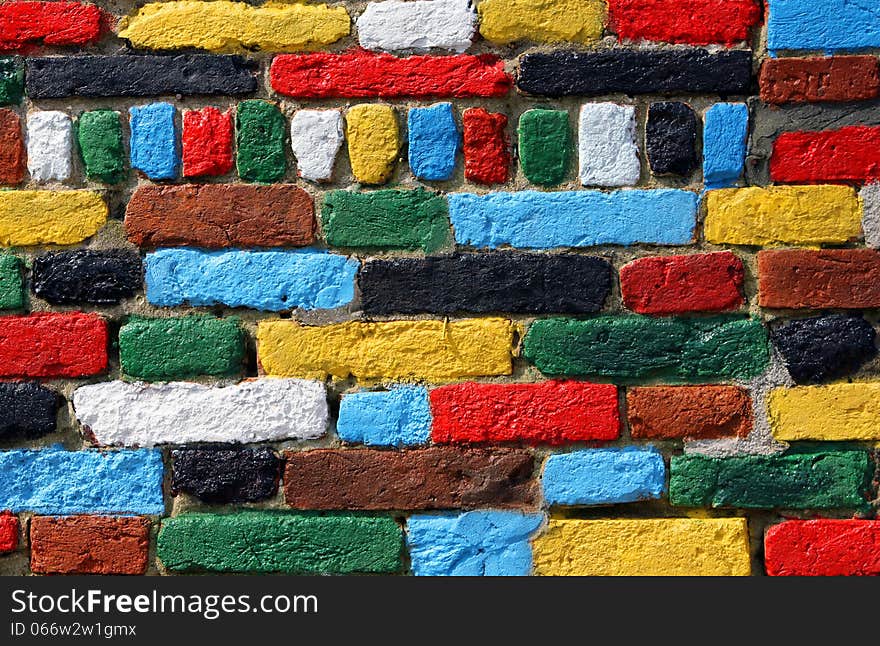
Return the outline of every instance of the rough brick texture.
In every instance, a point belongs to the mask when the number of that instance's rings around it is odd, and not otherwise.
[[[51,303],[60,304],[73,303],[112,304],[133,296],[143,287],[143,265],[138,254],[123,250],[98,251],[77,250],[72,251],[47,253],[34,259],[31,268],[33,294]]]
[[[108,365],[108,333],[106,321],[97,315],[81,313],[41,313],[28,316],[12,316],[0,318],[0,375],[7,377],[79,377],[99,374],[105,371]]]
[[[880,524],[875,521],[823,519],[819,520],[783,522],[768,528],[764,540],[766,574],[773,576],[833,576],[880,575]]]
[[[207,449],[180,449],[172,452],[173,467],[171,488],[175,492],[187,493],[207,503],[232,503],[255,502],[269,498],[277,491],[282,461],[269,449],[218,448]]]
[[[150,520],[143,517],[128,517],[122,518],[82,515],[80,516],[56,517],[35,516],[30,523],[31,571],[42,574],[101,574],[132,575],[143,574],[147,568],[149,547]]]
[[[654,386],[629,388],[627,392],[627,418],[633,438],[662,440],[682,438],[690,440],[735,436],[746,437],[752,430],[752,407],[748,391],[737,386]]]
[[[781,58],[765,60],[761,68],[759,78],[761,100],[773,104],[824,102],[843,102],[867,100],[876,98],[880,92],[880,64],[876,56],[836,56],[824,58]]]

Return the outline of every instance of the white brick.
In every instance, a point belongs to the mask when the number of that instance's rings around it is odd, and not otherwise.
[[[265,378],[223,387],[184,382],[150,384],[115,381],[83,386],[74,391],[73,402],[77,418],[84,427],[88,427],[100,444],[110,446],[148,446],[194,442],[238,442],[243,443],[289,439],[312,439],[325,435],[328,415],[324,383],[297,379],[277,379]]]
[[[33,180],[43,182],[55,180],[63,181],[69,178],[71,174],[72,136],[72,122],[68,115],[59,111],[40,111],[29,114],[27,118],[26,145],[28,170]]]
[[[387,1],[370,3],[357,21],[358,36],[361,46],[371,50],[394,51],[406,50],[423,51],[433,48],[452,50],[461,53],[471,45],[476,26],[476,14],[467,0],[420,0],[412,1],[388,0]]]
[[[864,234],[865,242],[867,246],[875,249],[880,248],[880,183],[872,183],[864,186],[860,193],[863,204],[863,220],[862,225]]]
[[[300,110],[294,114],[290,124],[291,146],[297,161],[297,171],[299,176],[311,181],[325,181],[331,179],[337,154],[344,139],[342,114],[337,110]]]
[[[579,121],[579,158],[580,168],[579,175],[581,183],[586,186],[615,187],[637,185],[640,174],[639,152],[636,140],[636,116],[635,107],[618,105],[613,103],[594,103],[581,106]]]

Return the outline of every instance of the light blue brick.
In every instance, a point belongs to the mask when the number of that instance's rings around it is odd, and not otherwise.
[[[422,576],[527,576],[532,571],[532,553],[529,538],[543,524],[543,514],[527,514],[511,511],[472,511],[460,514],[422,515],[411,516],[407,524],[407,541],[413,573]]]
[[[592,505],[622,503],[660,498],[665,490],[665,467],[662,455],[652,448],[646,449],[630,447],[623,449],[598,449],[551,455],[547,460],[543,471],[542,482],[545,501],[551,505]]]
[[[749,120],[749,112],[746,104],[734,103],[717,103],[705,113],[703,143],[703,169],[705,187],[712,189],[734,186],[742,174],[746,155]]]
[[[430,440],[432,419],[427,388],[417,387],[401,387],[386,391],[364,391],[344,395],[341,400],[337,430],[339,437],[346,442],[361,443],[366,445],[387,446],[417,445],[426,443]]]
[[[828,53],[844,50],[856,50],[880,47],[880,3],[876,0],[769,0],[768,37],[768,47],[771,51],[786,50],[821,50]]]
[[[160,450],[135,450],[105,451],[90,450],[68,451],[56,446],[38,450],[13,450],[0,452],[0,508],[17,512],[33,512],[41,514],[82,514],[119,513],[160,515],[164,513],[162,485],[163,479],[163,464]]]
[[[448,195],[450,215],[457,244],[494,248],[505,245],[521,248],[583,247],[605,244],[629,245],[639,243],[682,245],[692,241],[696,218],[698,198],[694,192],[672,189],[645,190],[545,192],[530,191],[489,193],[485,195],[454,193]]]
[[[313,250],[269,251],[204,251],[188,248],[160,249],[146,256],[146,299],[153,305],[172,307],[187,303],[193,306],[212,306],[218,304],[272,311],[300,308],[309,310],[337,308],[350,303],[354,296],[354,282],[359,263],[349,257]]]
[[[177,178],[180,161],[177,148],[177,136],[175,122],[175,107],[167,103],[155,103],[147,105],[129,108],[131,133],[130,146],[130,159],[132,168],[140,170],[149,178],[155,180]]]
[[[409,164],[414,175],[425,180],[447,180],[453,175],[460,139],[454,117],[451,103],[442,103],[426,108],[411,108],[408,113],[408,136]]]

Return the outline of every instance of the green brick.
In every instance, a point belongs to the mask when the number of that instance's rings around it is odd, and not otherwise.
[[[710,507],[806,509],[862,509],[868,506],[866,499],[872,471],[870,459],[866,451],[844,451],[809,453],[796,453],[779,456],[745,456],[726,458],[712,458],[694,455],[674,456],[671,461],[670,501],[674,506],[695,507]]]
[[[694,319],[656,318],[637,316],[603,316],[585,320],[555,318],[539,320],[531,325],[524,339],[524,356],[543,373],[553,375],[592,375],[624,379],[658,378],[671,381],[704,382],[722,379],[747,379],[759,375],[765,368],[769,360],[766,330],[759,321],[740,317],[719,317]]]
[[[244,354],[244,335],[235,317],[221,319],[208,316],[195,315],[176,318],[148,318],[134,317],[120,329],[119,336],[120,361],[123,374],[130,377],[147,380],[163,380],[178,379],[203,375],[232,375],[240,372]]]
[[[286,124],[284,116],[274,104],[260,100],[248,100],[238,104],[236,118],[237,140],[237,168],[239,176],[246,181],[268,183],[280,180],[285,176],[287,164],[285,149],[285,136]]]
[[[98,110],[82,113],[77,124],[77,138],[87,178],[110,184],[118,183],[125,178],[125,152],[123,144],[123,136],[119,113],[111,110]]]
[[[519,120],[518,133],[520,163],[524,174],[530,182],[542,185],[555,185],[564,181],[571,163],[572,145],[571,131],[567,111],[534,109],[524,112]]]
[[[300,514],[266,511],[255,511],[230,514],[189,514],[163,520],[158,537],[158,556],[168,570],[178,571],[240,572],[263,573],[277,572],[310,574],[391,573],[402,570],[403,531],[392,518],[342,514],[334,515]]]
[[[393,190],[388,189],[361,193],[339,190],[329,192],[325,195],[321,211],[323,233],[330,246],[360,248],[422,249],[426,252],[431,252],[446,244],[450,236],[447,202],[444,198],[423,189],[409,190]]]
[[[24,68],[20,60],[14,58],[4,57],[0,59],[0,105],[16,104],[21,102],[24,92]]]
[[[4,254],[0,256],[0,309],[4,310],[21,309],[24,307],[24,294],[22,278],[22,264],[19,258],[8,254]]]

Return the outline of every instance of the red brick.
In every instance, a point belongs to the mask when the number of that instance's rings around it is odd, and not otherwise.
[[[506,116],[499,113],[491,113],[482,108],[469,108],[462,113],[463,131],[463,150],[465,162],[464,172],[466,180],[487,185],[506,182],[511,161],[509,141],[505,131],[508,121]]]
[[[659,386],[630,388],[627,393],[627,416],[633,439],[684,439],[689,440],[747,436],[752,428],[752,407],[748,391],[740,386]]]
[[[880,307],[880,252],[870,249],[798,250],[769,250],[759,252],[757,259],[758,270],[759,304],[767,308],[813,309],[833,308],[856,309]]]
[[[101,31],[102,13],[96,5],[73,2],[26,2],[6,2],[0,5],[0,49],[8,51],[21,49],[30,44],[61,45],[83,45],[98,40]]]
[[[844,102],[870,100],[880,95],[880,62],[876,56],[839,56],[824,58],[768,58],[762,65],[759,76],[760,96],[764,102],[771,104],[819,102]]]
[[[433,419],[432,438],[436,443],[522,441],[527,443],[556,445],[568,442],[617,439],[619,435],[619,410],[616,386],[574,381],[550,381],[536,384],[493,384],[465,383],[436,388],[430,392],[430,400]]]
[[[42,574],[95,574],[134,575],[143,574],[147,568],[149,548],[150,519],[142,517],[117,517],[95,516],[43,517],[37,515],[30,522],[31,571]]]
[[[223,112],[213,107],[205,107],[200,110],[188,110],[183,113],[182,150],[183,172],[185,177],[209,176],[224,175],[232,170],[233,162],[232,142],[233,136],[232,110]]]
[[[719,44],[731,45],[748,39],[750,28],[758,23],[761,17],[761,7],[752,0],[638,0],[608,0],[609,26],[622,39],[637,41],[641,40],[698,45]]]
[[[2,512],[0,515],[0,553],[8,553],[13,551],[18,547],[19,527],[19,521],[17,517],[10,512]]]
[[[880,521],[864,520],[812,520],[783,522],[768,528],[765,535],[765,565],[768,576],[833,576],[880,575]]]
[[[776,182],[809,183],[822,182],[863,182],[880,178],[880,127],[852,126],[830,131],[806,132],[787,132],[779,135],[774,144],[770,165],[771,179]]]
[[[512,79],[504,70],[504,62],[492,55],[417,56],[399,57],[388,54],[356,50],[344,53],[285,54],[274,57],[270,69],[270,81],[273,89],[280,94],[300,98],[355,98],[378,97],[384,98],[469,97],[490,97],[506,95],[512,84]]]
[[[745,302],[741,291],[743,283],[744,271],[742,261],[730,252],[638,258],[620,269],[620,283],[623,301],[626,307],[640,314],[667,315],[702,311],[711,312],[735,310]]]
[[[25,316],[10,316],[0,317],[0,377],[78,377],[100,374],[106,371],[108,366],[107,346],[108,334],[106,322],[98,315],[75,312],[71,313],[42,313]]]
[[[25,152],[20,119],[14,111],[9,109],[0,109],[0,184],[11,185],[19,184],[23,180],[24,170],[24,160]]]

